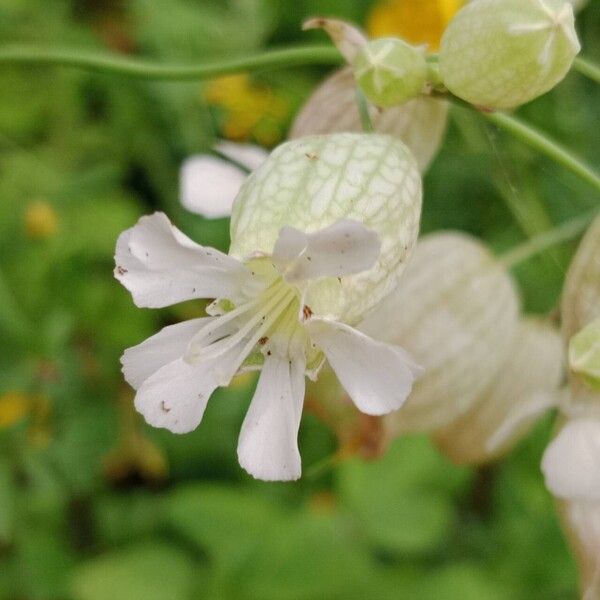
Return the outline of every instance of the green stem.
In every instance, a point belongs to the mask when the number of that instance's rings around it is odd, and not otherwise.
[[[281,68],[304,64],[340,64],[343,60],[337,49],[329,46],[308,46],[267,51],[245,57],[224,60],[206,64],[176,65],[162,65],[139,59],[104,53],[11,45],[0,49],[0,65],[19,64],[49,64],[81,68],[101,72],[155,80],[199,80],[244,71],[271,68]],[[514,117],[503,113],[482,113],[491,122],[567,168],[600,191],[600,176],[566,149],[537,130]],[[576,68],[589,76],[596,77],[599,69],[583,59],[577,59]],[[366,131],[371,130],[370,120],[363,106],[361,117]],[[454,99],[458,103],[464,105],[462,101]]]
[[[360,88],[356,87],[356,97],[358,108],[360,118],[362,127],[364,133],[374,133],[374,127],[369,113],[367,100],[364,94]]]
[[[343,452],[339,451],[328,456],[327,456],[309,467],[308,468],[305,474],[305,479],[315,479],[334,469],[338,465],[347,457]]]
[[[558,143],[554,141],[538,130],[522,121],[517,117],[500,112],[481,113],[486,119],[515,137],[563,166],[600,191],[600,176],[590,167]]]
[[[599,214],[598,210],[593,210],[534,237],[510,250],[500,257],[500,262],[507,268],[511,268],[539,254],[552,247],[571,240],[577,237],[587,229],[593,219]]]
[[[579,57],[575,59],[573,67],[576,70],[581,74],[590,79],[596,83],[600,84],[600,67],[587,59]]]
[[[100,72],[154,80],[200,80],[245,71],[251,71],[261,69],[285,68],[298,65],[321,64],[340,64],[343,60],[337,49],[329,46],[307,46],[268,51],[238,58],[227,59],[203,64],[173,65],[162,65],[150,61],[101,52],[84,52],[77,50],[45,48],[12,45],[0,48],[0,65],[18,64],[35,65],[54,65],[79,68]]]

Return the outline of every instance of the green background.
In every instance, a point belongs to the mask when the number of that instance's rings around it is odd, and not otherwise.
[[[227,220],[206,221],[183,210],[178,201],[178,170],[186,156],[208,150],[226,125],[227,110],[205,104],[201,83],[154,82],[52,67],[0,67],[0,76],[0,396],[17,390],[36,400],[22,420],[0,430],[0,598],[42,600],[318,599],[401,598],[415,600],[576,599],[577,575],[539,471],[540,457],[553,429],[550,416],[503,463],[482,469],[458,468],[439,455],[427,439],[418,436],[398,439],[380,461],[348,460],[321,475],[290,484],[266,484],[252,480],[238,467],[234,448],[253,385],[250,380],[214,394],[200,429],[182,438],[144,426],[131,410],[132,394],[122,380],[118,360],[124,348],[140,342],[162,326],[201,312],[194,303],[160,311],[136,310],[128,293],[112,278],[115,238],[141,215],[160,209],[199,243],[228,249]],[[372,2],[337,0],[214,0],[1,0],[0,40],[103,50],[125,50],[166,62],[204,61],[292,43],[325,42],[321,33],[302,34],[299,25],[307,15],[330,14],[362,22]],[[443,149],[426,176],[423,231],[459,228],[483,237],[498,251],[596,205],[599,197],[583,183],[463,109],[455,109]],[[523,116],[598,165],[600,91],[582,77],[572,73],[556,90],[519,111]],[[528,262],[516,271],[527,311],[548,312],[555,308],[574,243]],[[282,138],[294,114],[326,71],[318,68],[292,68],[253,75],[253,84],[283,100],[286,110],[265,125]],[[315,416],[304,416],[299,444],[305,470],[336,450],[335,437]],[[600,60],[600,9],[593,0],[578,19],[585,55]],[[45,238],[28,236],[27,215],[33,203],[43,200],[57,213],[57,231]]]

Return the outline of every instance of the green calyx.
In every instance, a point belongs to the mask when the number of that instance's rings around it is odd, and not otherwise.
[[[424,53],[421,49],[414,47],[399,39],[391,38],[382,38],[368,43],[359,51],[353,64],[353,69],[355,77],[359,86],[369,100],[378,106],[385,107],[399,105],[421,94],[427,85],[428,68]]]
[[[455,95],[476,106],[492,109],[510,109],[530,101],[550,90],[562,80],[571,67],[580,47],[575,28],[572,4],[563,0],[478,0],[468,4],[458,13],[445,31],[441,44],[439,60],[441,76],[446,87]]]

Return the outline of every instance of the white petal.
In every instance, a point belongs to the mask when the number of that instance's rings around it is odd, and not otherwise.
[[[559,405],[560,397],[559,392],[553,393],[546,391],[544,392],[534,393],[520,400],[505,416],[505,420],[501,422],[499,426],[485,444],[486,451],[492,454],[512,439],[520,430],[537,421],[546,411]]]
[[[182,205],[189,211],[211,219],[230,216],[232,205],[247,174],[237,166],[218,157],[207,155],[196,155],[189,158],[183,163],[180,174],[180,197]]]
[[[332,368],[343,386],[360,411],[369,415],[383,415],[400,408],[410,393],[415,379],[422,371],[402,348],[377,341],[346,325],[337,322],[319,318],[312,318],[306,322],[305,326],[310,337],[324,352]]]
[[[379,257],[381,245],[377,234],[356,221],[345,219],[314,233],[307,234],[292,227],[282,227],[274,248],[273,257],[276,264],[282,271],[286,280],[290,282],[296,282],[323,277],[340,277],[365,271],[372,267]]]
[[[253,171],[262,165],[270,154],[263,148],[259,146],[251,144],[244,144],[222,140],[215,146],[215,150],[227,158],[239,164],[244,167],[249,171]]]
[[[266,357],[255,393],[241,429],[237,452],[240,465],[255,478],[267,481],[285,481],[298,479],[301,474],[301,460],[297,443],[305,386],[304,374],[305,364],[301,358],[292,361],[274,354]]]
[[[135,303],[141,307],[158,308],[195,298],[226,297],[233,300],[238,297],[251,278],[250,272],[238,261],[212,248],[205,248],[196,244],[172,225],[163,213],[156,213],[150,216],[142,217],[135,226],[122,233],[117,240],[115,277],[131,292]]]
[[[348,23],[342,20],[317,17],[306,20],[303,25],[304,30],[319,28],[324,29],[330,37],[344,58],[349,64],[353,63],[356,56],[362,47],[368,43],[368,39],[359,29]]]
[[[199,331],[203,324],[213,320],[212,318],[197,318],[166,327],[140,344],[126,350],[121,358],[122,369],[126,380],[134,389],[138,389],[146,379],[165,365],[183,356],[194,335]]]
[[[210,363],[205,363],[198,365],[190,365],[181,359],[177,359],[161,368],[144,382],[138,391],[135,398],[135,406],[149,424],[155,427],[165,428],[175,433],[181,434],[190,432],[198,426],[202,419],[209,397],[216,388],[217,384],[209,372]]]
[[[554,495],[573,500],[600,501],[600,420],[589,418],[581,418],[569,421],[560,431],[556,437],[547,448],[542,461],[542,469],[544,473],[547,487]]]

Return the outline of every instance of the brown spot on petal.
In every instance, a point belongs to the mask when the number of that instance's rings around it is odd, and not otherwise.
[[[312,310],[308,305],[304,305],[302,311],[303,316],[304,320],[307,320],[311,318],[313,314]]]
[[[265,337],[261,337],[258,341],[258,344],[262,346],[263,345],[264,345],[268,342],[269,338],[267,336],[263,336]]]
[[[166,406],[164,401],[161,401],[160,406],[161,410],[165,413],[169,413],[171,409]]]
[[[126,269],[121,266],[117,266],[117,273],[122,276],[128,272],[127,269]]]

